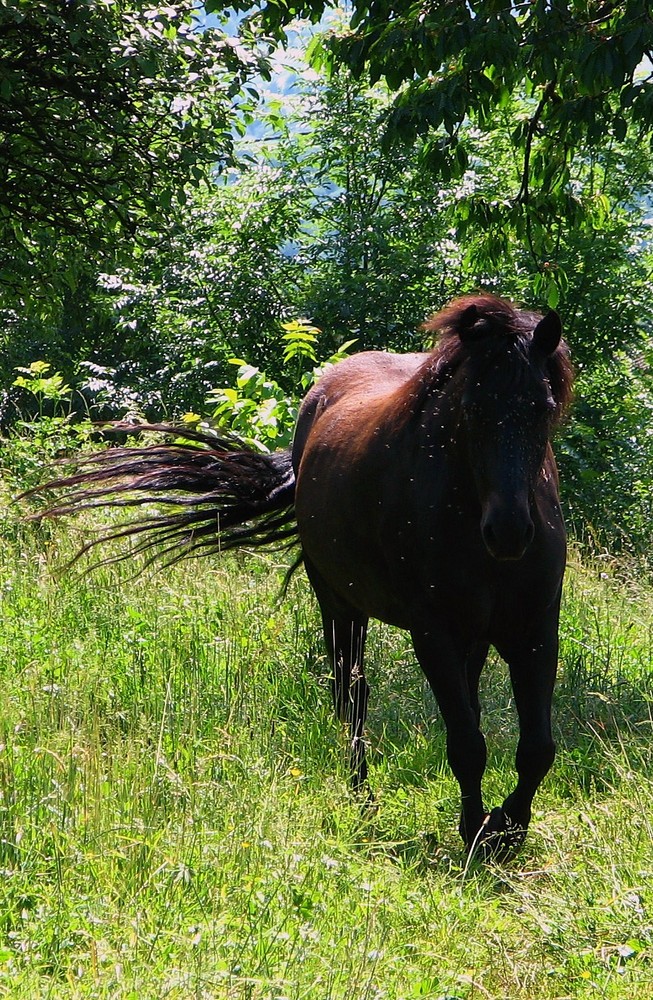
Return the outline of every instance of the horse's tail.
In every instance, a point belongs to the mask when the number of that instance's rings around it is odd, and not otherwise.
[[[279,543],[290,546],[299,541],[294,511],[295,479],[289,450],[264,455],[238,441],[164,424],[127,425],[111,424],[111,430],[125,433],[156,432],[177,436],[175,441],[146,446],[109,448],[79,459],[73,473],[45,483],[23,496],[41,495],[46,491],[63,491],[54,504],[31,516],[36,519],[56,518],[99,508],[143,508],[155,504],[158,510],[142,510],[138,517],[110,528],[81,547],[74,560],[99,545],[129,537],[136,543],[103,562],[112,562],[145,552],[149,562],[160,559],[169,565],[185,557],[244,546],[256,547]]]

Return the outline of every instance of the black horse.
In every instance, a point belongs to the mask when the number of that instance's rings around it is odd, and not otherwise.
[[[570,400],[572,376],[558,315],[525,313],[493,295],[462,298],[431,319],[425,328],[439,337],[432,353],[423,354],[360,353],[330,368],[308,394],[301,407],[292,451],[263,455],[232,441],[183,430],[184,442],[105,450],[84,460],[76,474],[45,485],[69,490],[65,498],[40,516],[55,516],[104,505],[123,507],[158,503],[159,510],[111,531],[90,545],[121,536],[141,536],[134,549],[174,561],[190,553],[299,540],[303,562],[319,603],[333,675],[334,702],[340,718],[350,726],[353,781],[360,786],[367,776],[363,735],[369,691],[362,664],[368,620],[374,617],[410,631],[418,659],[435,695],[446,726],[448,760],[462,792],[460,832],[466,846],[505,851],[520,844],[530,821],[533,796],[555,758],[550,717],[557,662],[559,608],[565,561],[565,534],[550,436]],[[487,749],[479,725],[478,681],[491,643],[508,664],[521,728],[516,757],[517,784],[501,806],[486,814],[481,789]],[[147,425],[150,430],[173,430],[166,425]]]

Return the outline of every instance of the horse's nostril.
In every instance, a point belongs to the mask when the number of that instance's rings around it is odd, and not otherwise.
[[[534,539],[535,530],[533,522],[513,516],[500,517],[495,515],[484,521],[481,526],[481,532],[484,544],[490,554],[495,558],[501,560],[515,560],[521,558]]]
[[[482,525],[482,534],[483,540],[487,548],[491,551],[493,551],[495,540],[495,531],[490,522],[486,524]]]

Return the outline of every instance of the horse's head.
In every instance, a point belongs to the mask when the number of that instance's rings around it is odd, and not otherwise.
[[[543,317],[519,311],[505,301],[488,296],[457,302],[437,318],[448,342],[449,361],[453,361],[452,378],[459,409],[458,440],[466,452],[481,512],[480,529],[487,551],[498,560],[520,560],[533,540],[535,530],[533,517],[538,485],[554,468],[544,466],[551,432],[570,395],[571,373],[561,335],[561,320],[553,310]]]

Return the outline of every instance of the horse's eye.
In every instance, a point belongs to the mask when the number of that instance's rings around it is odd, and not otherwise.
[[[548,398],[534,402],[533,406],[538,415],[552,416],[555,412],[557,407],[553,397],[548,397]]]

